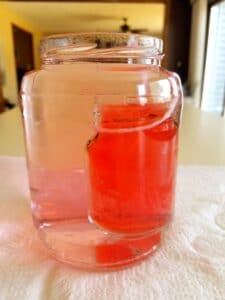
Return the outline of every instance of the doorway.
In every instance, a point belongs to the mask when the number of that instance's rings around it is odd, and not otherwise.
[[[17,82],[18,92],[20,89],[20,87],[23,75],[34,68],[33,49],[33,37],[31,33],[24,30],[13,24],[12,25],[13,40],[14,46],[14,52],[16,68]]]
[[[180,77],[183,84],[187,83],[188,75],[189,56],[190,40],[191,18],[192,12],[192,8],[190,0],[172,0],[165,2],[166,4],[165,29],[164,33],[165,47],[165,52],[166,54],[164,63],[165,67],[171,71],[176,72]]]

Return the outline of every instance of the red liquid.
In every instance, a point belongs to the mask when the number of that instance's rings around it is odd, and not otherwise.
[[[178,131],[176,123],[172,115],[159,124],[159,122],[168,110],[167,104],[150,104],[142,105],[133,104],[129,105],[104,105],[101,112],[101,122],[100,126],[108,131],[100,131],[88,146],[90,174],[91,180],[92,198],[90,208],[90,214],[92,219],[95,223],[109,231],[128,234],[135,234],[157,229],[167,224],[171,218],[173,203],[176,169],[177,147],[177,139]],[[137,129],[140,125],[143,129]],[[136,131],[131,129],[136,127]]]

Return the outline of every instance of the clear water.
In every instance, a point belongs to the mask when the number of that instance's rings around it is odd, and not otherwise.
[[[160,241],[160,231],[170,220],[172,216],[176,166],[179,105],[179,98],[158,99],[153,96],[145,97],[136,95],[144,88],[146,93],[151,95],[151,87],[148,81],[165,80],[168,75],[159,68],[154,67],[118,65],[80,64],[68,65],[51,65],[42,70],[31,73],[24,79],[22,89],[22,104],[33,214],[34,222],[44,242],[58,259],[80,266],[95,268],[114,267],[128,264],[143,257],[156,248]]]

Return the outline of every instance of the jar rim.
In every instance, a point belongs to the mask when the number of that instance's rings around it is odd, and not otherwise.
[[[163,42],[161,38],[146,35],[129,33],[90,32],[87,32],[85,33],[71,33],[50,35],[42,39],[40,47],[42,60],[46,63],[57,63],[67,61],[106,61],[121,60],[121,61],[129,59],[140,60],[140,58],[158,59],[161,60],[163,56]]]

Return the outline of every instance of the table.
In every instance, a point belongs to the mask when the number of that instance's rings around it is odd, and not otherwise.
[[[89,272],[81,271],[55,261],[45,250],[38,238],[33,226],[29,206],[29,196],[24,157],[0,157],[0,300],[71,300],[75,299],[84,300],[173,300],[177,299],[182,300],[188,299],[205,300],[224,300],[225,288],[225,167],[205,166],[183,166],[178,168],[177,194],[174,221],[165,235],[161,248],[146,260],[139,264],[128,269],[115,272]]]
[[[24,150],[21,121],[18,108],[12,110],[0,115],[0,300],[46,300],[71,300],[75,299],[88,300],[137,300],[163,300],[186,299],[223,300],[225,293],[225,158],[225,120],[214,115],[201,112],[190,104],[185,102],[182,126],[180,132],[180,146],[179,163],[183,165],[178,168],[176,203],[174,221],[166,233],[160,249],[146,260],[139,264],[128,269],[115,272],[85,272],[62,264],[54,260],[46,251],[41,243],[33,226],[29,206],[30,201],[24,155]]]

